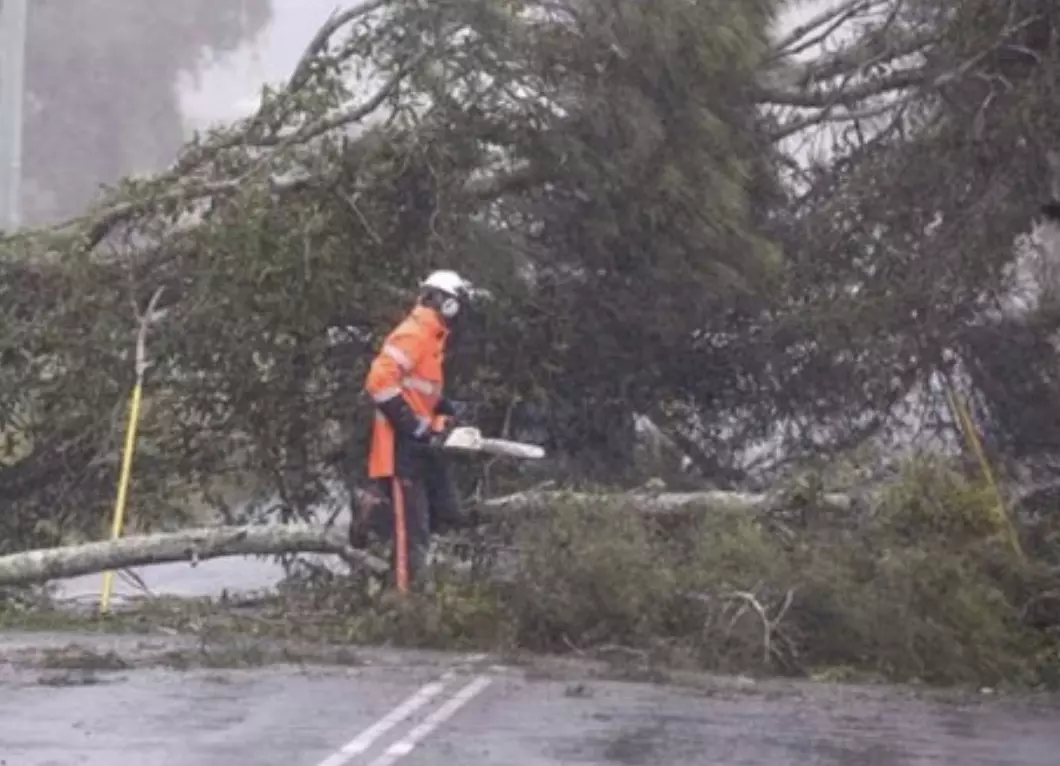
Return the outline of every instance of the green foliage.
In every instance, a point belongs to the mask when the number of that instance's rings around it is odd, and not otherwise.
[[[514,577],[493,596],[493,619],[508,626],[489,635],[505,634],[519,649],[590,652],[619,645],[664,661],[730,671],[817,674],[844,667],[864,677],[949,684],[1031,685],[1055,683],[1060,614],[1034,618],[1025,606],[1060,585],[1055,573],[1018,560],[1001,544],[991,542],[995,528],[983,521],[988,507],[976,485],[960,480],[949,467],[928,462],[914,467],[891,488],[875,516],[851,527],[849,520],[786,531],[774,519],[709,508],[694,509],[691,517],[662,525],[639,509],[567,505],[531,515],[517,534],[519,558]],[[437,617],[428,609],[415,623],[432,637],[427,644],[445,645],[453,640],[453,621],[438,629],[429,627]],[[764,623],[756,604],[771,623],[768,652],[764,644]],[[933,510],[941,514],[943,528],[963,530],[963,534],[943,535]],[[462,610],[448,607],[456,625]],[[483,605],[482,593],[471,597],[475,607]]]
[[[561,649],[566,641],[610,641],[638,643],[658,631],[658,610],[671,599],[676,587],[675,573],[664,565],[667,543],[633,512],[571,506],[557,509],[543,525],[531,525],[516,536],[516,546],[524,552],[511,593],[512,607],[518,619],[518,637],[521,642],[544,649]]]
[[[463,587],[444,584],[427,594],[417,594],[407,599],[391,597],[353,620],[352,634],[357,642],[388,643],[405,647],[496,650],[511,646],[511,621],[506,619],[507,607],[493,592],[477,587]]]
[[[971,481],[937,457],[928,456],[905,462],[900,481],[888,487],[879,512],[881,522],[895,536],[915,545],[927,537],[936,544],[957,549],[1004,535],[1008,528],[1004,508],[999,506],[996,490],[983,481]]]

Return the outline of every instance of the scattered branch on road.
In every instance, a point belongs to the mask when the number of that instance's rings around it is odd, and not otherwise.
[[[771,607],[761,599],[760,592],[765,583],[759,582],[749,590],[732,589],[714,593],[692,593],[687,595],[693,600],[709,606],[721,604],[718,610],[712,610],[707,622],[710,630],[724,624],[723,632],[726,638],[731,637],[740,620],[745,616],[752,613],[758,616],[761,623],[762,635],[761,642],[762,662],[767,665],[775,658],[782,662],[787,659],[776,645],[776,640],[779,636],[779,626],[794,604],[795,588],[789,588],[775,609],[775,613],[770,617]],[[789,656],[795,652],[789,641],[788,651]]]
[[[769,617],[768,608],[764,606],[756,595],[757,588],[752,591],[744,591],[736,590],[726,595],[727,599],[737,602],[741,605],[729,622],[729,630],[733,628],[740,618],[744,616],[750,610],[757,614],[761,621],[763,634],[762,641],[763,663],[769,663],[775,652],[773,640],[780,623],[792,605],[794,597],[794,589],[789,589],[773,617]]]
[[[387,564],[374,556],[350,547],[344,536],[338,532],[304,525],[274,525],[190,529],[174,533],[145,536],[131,536],[115,541],[104,541],[57,548],[32,550],[0,557],[0,585],[18,585],[71,577],[127,567],[182,561],[196,562],[200,560],[232,556],[273,555],[288,553],[320,553],[338,555],[351,566],[381,573],[389,569]]]

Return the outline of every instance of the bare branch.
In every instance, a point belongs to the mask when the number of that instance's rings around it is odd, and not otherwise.
[[[818,41],[824,37],[854,15],[870,9],[884,0],[847,0],[841,5],[822,11],[804,23],[795,27],[785,36],[778,40],[774,47],[775,53],[771,58],[775,59],[796,54],[809,46],[805,45],[793,50],[789,50],[807,36],[825,26],[829,26],[830,32],[814,37]]]
[[[882,45],[875,39],[871,38],[851,47],[842,49],[832,56],[820,58],[810,62],[799,73],[798,80],[804,87],[809,84],[820,83],[837,77],[854,73],[860,74],[872,66],[894,62],[922,51],[938,40],[937,33],[921,33],[901,42]]]
[[[712,626],[717,625],[716,620],[727,618],[724,630],[727,635],[732,633],[736,626],[745,615],[752,612],[758,617],[762,628],[762,664],[769,664],[773,657],[781,656],[775,645],[775,640],[781,637],[778,633],[779,626],[794,602],[796,588],[788,589],[771,618],[770,609],[760,598],[759,593],[765,582],[760,581],[748,590],[727,590],[717,593],[686,593],[685,597],[708,606],[719,603],[726,605],[717,611],[713,610],[708,621]],[[789,651],[794,647],[789,646]]]
[[[809,108],[821,108],[835,105],[852,106],[866,99],[898,91],[925,85],[928,79],[926,73],[921,70],[909,70],[895,73],[888,77],[855,85],[832,92],[820,90],[810,91],[777,88],[764,85],[758,87],[759,103]]]
[[[345,537],[335,531],[304,525],[274,524],[254,526],[202,528],[151,536],[130,536],[118,540],[95,542],[67,547],[33,550],[0,557],[0,585],[11,585],[43,582],[109,570],[169,562],[202,560],[221,557],[255,555],[276,555],[288,553],[317,553],[338,555],[353,567],[362,567],[381,574],[390,569],[386,563],[362,551],[350,547]]]
[[[848,0],[837,7],[828,9],[818,14],[803,24],[795,27],[789,34],[779,40],[774,47],[774,52],[770,57],[770,61],[796,56],[815,45],[819,44],[836,32],[841,26],[855,16],[887,0]],[[804,39],[812,33],[816,33],[808,40]]]
[[[325,49],[333,35],[345,25],[390,4],[393,0],[369,0],[361,4],[338,13],[333,13],[328,19],[318,30],[307,46],[295,67],[288,81],[285,90],[289,93],[299,90],[307,83],[310,78],[313,64],[321,52]]]
[[[148,195],[136,200],[116,204],[98,213],[60,225],[59,230],[90,224],[82,239],[81,245],[86,251],[94,249],[110,232],[116,225],[141,213],[161,202],[191,203],[213,197],[222,197],[235,193],[245,186],[253,175],[253,170],[238,178],[209,183],[200,183],[181,186],[153,195]],[[303,188],[315,179],[305,175],[269,176],[267,181],[273,193],[284,193]]]
[[[875,106],[852,110],[846,109],[836,112],[834,108],[830,107],[819,112],[791,122],[770,133],[770,137],[775,141],[779,141],[789,137],[810,127],[828,124],[832,124],[870,119],[899,110],[914,100],[918,94],[913,93],[895,101]]]
[[[763,634],[762,640],[763,662],[768,664],[774,654],[773,638],[781,621],[793,604],[795,589],[788,590],[774,617],[770,617],[767,608],[761,602],[755,592],[761,586],[757,586],[751,591],[743,591],[737,590],[724,594],[725,598],[741,603],[741,607],[731,620],[729,625],[730,631],[749,608],[756,613],[761,621]]]
[[[913,36],[901,43],[881,47],[878,35],[868,35],[860,43],[842,50],[834,57],[813,60],[802,69],[788,69],[785,73],[771,72],[770,80],[759,85],[759,103],[814,108],[821,108],[836,104],[851,106],[869,98],[909,88],[934,88],[966,75],[987,56],[1006,44],[1005,40],[1036,21],[1038,17],[1030,17],[1017,24],[1008,26],[999,32],[995,42],[954,68],[944,71],[921,67],[899,70],[881,79],[848,86],[807,90],[808,86],[841,76],[861,74],[867,67],[896,60],[920,51],[937,40],[937,34],[927,32]]]

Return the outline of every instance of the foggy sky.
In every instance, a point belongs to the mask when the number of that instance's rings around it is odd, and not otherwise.
[[[188,128],[198,128],[214,122],[227,121],[250,113],[256,105],[256,97],[263,83],[276,84],[286,79],[315,31],[335,9],[349,7],[358,4],[351,0],[273,0],[274,13],[271,23],[260,37],[223,61],[203,72],[197,88],[185,81],[180,89]],[[789,29],[830,5],[834,5],[840,0],[796,0],[790,10],[784,14],[778,26],[778,32]]]

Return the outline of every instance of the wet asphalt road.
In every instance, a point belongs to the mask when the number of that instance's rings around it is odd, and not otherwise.
[[[678,764],[693,766],[918,766],[927,764],[1056,766],[1060,749],[1060,703],[1003,700],[986,696],[962,704],[883,689],[714,679],[692,687],[594,680],[569,663],[557,674],[496,665],[489,658],[381,650],[358,651],[359,665],[339,667],[274,667],[243,670],[167,670],[151,667],[102,672],[64,685],[54,685],[54,675],[21,662],[0,663],[0,764],[7,766],[388,766],[494,765],[514,766]],[[144,642],[143,638],[8,634],[0,642],[5,657],[16,647],[76,642],[101,650],[127,642]],[[173,640],[159,638],[158,648]]]
[[[123,659],[196,646],[193,638],[0,633],[0,766],[393,766],[547,766],[562,765],[695,766],[1057,766],[1060,762],[1060,699],[1016,700],[974,695],[959,702],[905,690],[706,678],[682,687],[598,680],[584,663],[537,664],[531,669],[503,666],[486,657],[358,649],[352,666],[275,666],[238,670],[218,669],[168,670],[148,661],[115,671],[72,673],[38,667],[40,649],[76,644],[101,653],[113,648]],[[155,594],[202,596],[268,588],[283,574],[272,561],[225,559],[198,565],[174,564],[136,570]],[[99,575],[61,582],[60,596],[83,602],[99,599]],[[143,594],[126,581],[115,579],[118,598]]]

